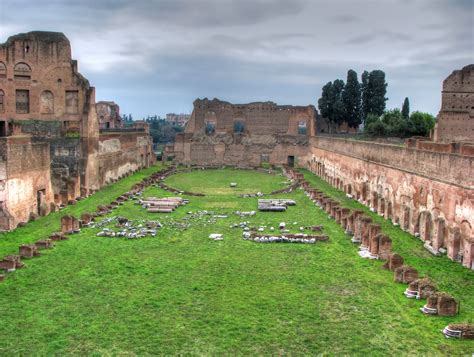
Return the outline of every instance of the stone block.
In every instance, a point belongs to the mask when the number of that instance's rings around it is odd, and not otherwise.
[[[19,249],[19,253],[20,257],[25,258],[32,258],[36,256],[39,256],[40,254],[36,245],[32,244],[28,244],[30,245],[20,245]]]

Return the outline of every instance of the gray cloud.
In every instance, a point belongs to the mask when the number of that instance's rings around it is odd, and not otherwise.
[[[323,84],[336,78],[345,79],[349,67],[360,73],[364,70],[383,69],[387,73],[389,107],[400,106],[405,96],[410,98],[412,108],[436,113],[439,108],[441,82],[452,70],[473,62],[473,1],[425,0],[389,0],[378,2],[366,0],[175,0],[84,0],[72,2],[67,0],[0,0],[0,43],[14,33],[35,30],[63,31],[71,40],[74,57],[78,59],[81,72],[96,86],[98,99],[109,99],[119,102],[124,112],[133,112],[136,117],[149,114],[191,110],[193,98],[208,96],[238,102],[270,100],[288,104],[316,104]]]

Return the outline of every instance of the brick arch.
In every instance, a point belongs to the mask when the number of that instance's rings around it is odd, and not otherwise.
[[[53,114],[54,112],[54,96],[52,92],[48,90],[46,90],[41,93],[40,100],[40,113],[45,114]]]
[[[449,230],[447,246],[447,254],[450,259],[456,261],[462,261],[461,250],[461,232],[459,227],[451,227]]]
[[[0,78],[6,78],[7,76],[7,68],[5,64],[5,63],[0,61]]]
[[[399,219],[401,229],[408,231],[410,227],[410,220],[411,210],[409,206],[407,205],[402,205],[400,210],[400,214]]]
[[[432,215],[430,211],[423,211],[419,213],[418,218],[418,224],[419,228],[420,238],[423,241],[427,241],[431,242],[432,238],[433,223],[432,219]]]
[[[446,233],[446,226],[444,218],[440,217],[438,217],[433,220],[433,228],[432,235],[431,244],[434,250],[437,251],[446,245],[445,239]]]
[[[14,70],[14,77],[15,79],[26,80],[30,80],[31,78],[31,68],[27,63],[23,62],[20,62],[15,65]]]

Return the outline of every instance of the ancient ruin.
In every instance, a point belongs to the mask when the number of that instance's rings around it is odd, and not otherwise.
[[[455,141],[459,142],[472,140],[474,133],[474,65],[472,64],[464,67],[460,70],[456,70],[443,81],[442,100],[441,108],[438,116],[438,120],[434,132],[434,141],[450,142]]]
[[[474,177],[474,80],[474,65],[470,65],[454,72],[443,82],[442,105],[432,140],[416,138],[408,139],[404,146],[382,143],[323,136],[319,134],[323,121],[313,106],[301,107],[279,106],[272,102],[243,104],[233,104],[215,99],[199,99],[194,102],[194,110],[184,133],[178,135],[175,145],[165,148],[164,160],[172,157],[179,164],[257,166],[264,164],[305,167],[351,197],[368,206],[372,210],[423,241],[426,249],[435,255],[443,254],[469,268],[474,270],[474,203],[473,199]],[[337,203],[328,198],[323,202],[329,215],[344,221],[349,232],[354,234],[353,242],[361,242],[368,248],[371,241],[369,234],[370,218],[348,216],[346,211],[340,212]],[[388,256],[389,249],[383,254]]]
[[[18,224],[48,213],[97,191],[105,185],[153,163],[154,157],[147,125],[142,122],[126,128],[120,120],[118,105],[112,102],[95,102],[95,88],[78,72],[78,64],[71,56],[71,45],[63,33],[35,31],[12,36],[0,46],[0,230],[14,229]]]
[[[314,106],[281,106],[271,102],[260,102],[245,104],[233,104],[216,99],[210,100],[206,98],[195,100],[194,105],[194,110],[184,132],[177,135],[174,147],[166,147],[163,158],[173,157],[178,161],[184,163],[205,165],[220,164],[257,166],[264,162],[293,165],[296,158],[303,156],[309,143],[309,138],[315,134],[317,112]]]

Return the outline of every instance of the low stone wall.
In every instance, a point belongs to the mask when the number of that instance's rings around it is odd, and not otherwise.
[[[474,268],[474,240],[472,228],[474,224],[473,182],[474,178],[473,157],[435,152],[431,152],[392,145],[330,138],[316,138],[311,138],[311,145],[306,158],[300,163],[332,185],[368,206],[373,210],[424,241],[426,248],[436,254],[446,251],[449,258],[461,262],[469,268]]]
[[[156,160],[155,156],[152,150],[152,146],[151,139],[142,132],[131,131],[127,132],[116,132],[100,135],[99,140],[99,182],[100,186],[104,185],[119,179],[133,172],[142,168],[148,167],[153,164]]]
[[[310,140],[310,146],[351,157],[389,167],[405,172],[414,174],[465,188],[474,189],[474,157],[465,155],[436,152],[402,146],[352,140],[347,140],[338,138],[318,137],[312,137]]]

